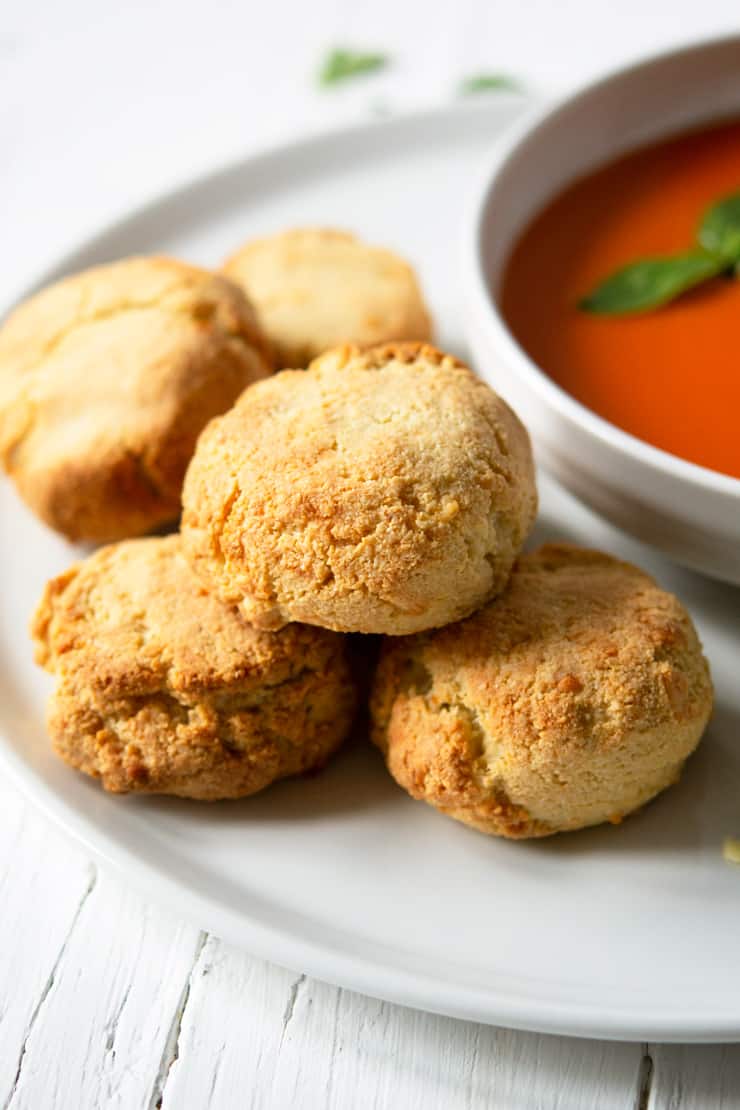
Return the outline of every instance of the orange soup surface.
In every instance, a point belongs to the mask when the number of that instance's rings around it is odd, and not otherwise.
[[[706,207],[740,189],[740,120],[681,135],[629,154],[572,184],[535,218],[516,244],[504,277],[501,307],[513,333],[538,366],[574,397],[609,421],[645,441],[689,461],[740,479],[740,278],[718,277],[664,307],[631,316],[596,316],[578,308],[578,301],[617,269],[638,259],[685,250],[694,244],[697,225]]]

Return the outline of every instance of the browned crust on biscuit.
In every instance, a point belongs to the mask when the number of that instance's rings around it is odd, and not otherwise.
[[[262,633],[249,626],[236,612],[207,595],[190,572],[180,552],[179,536],[136,541],[106,547],[48,583],[32,623],[37,661],[59,678],[48,712],[49,730],[57,753],[75,768],[100,779],[107,791],[163,793],[208,800],[246,796],[280,778],[320,767],[348,733],[357,696],[342,636],[294,624],[277,634]]]
[[[433,324],[412,266],[389,250],[366,244],[349,232],[324,228],[298,228],[248,242],[225,261],[221,270],[241,285],[255,304],[275,350],[278,367],[301,369],[325,350],[345,342],[366,346],[399,339],[432,340]]]
[[[563,545],[549,545],[519,559],[507,592],[467,620],[441,630],[385,643],[372,695],[373,739],[385,754],[391,774],[411,795],[484,832],[515,838],[547,835],[605,821],[617,822],[673,782],[699,740],[711,712],[712,688],[708,667],[690,619],[676,598],[660,589],[644,572],[606,555]]]
[[[292,620],[348,631],[397,635],[441,625],[466,615],[503,588],[536,512],[534,469],[528,435],[510,408],[462,363],[427,344],[406,342],[362,350],[349,344],[323,354],[306,372],[287,371],[250,389],[230,412],[210,424],[201,437],[183,489],[183,540],[186,553],[206,584],[262,628],[278,628]]]
[[[101,267],[63,280],[19,307],[0,330],[0,460],[26,502],[46,523],[72,540],[109,540],[143,533],[178,517],[183,476],[201,429],[209,419],[228,408],[247,385],[271,372],[270,353],[250,305],[235,285],[206,271],[164,258],[139,258]]]
[[[343,344],[324,353],[315,360],[315,365],[326,366],[331,365],[338,370],[350,365],[355,369],[383,369],[391,360],[408,366],[420,361],[430,366],[443,367],[455,367],[471,374],[469,367],[460,359],[439,349],[426,341],[414,340],[401,340],[368,347],[350,343]]]

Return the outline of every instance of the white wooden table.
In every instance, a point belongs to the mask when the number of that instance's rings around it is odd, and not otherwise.
[[[615,1044],[515,1033],[423,1014],[340,990],[251,958],[136,896],[122,878],[102,872],[6,784],[0,782],[0,1107],[16,1110],[213,1107],[468,1110],[487,1108],[590,1110],[703,1110],[740,1106],[740,1047]],[[671,41],[738,27],[735,0],[594,3],[590,0],[452,0],[436,3],[377,0],[371,5],[350,5],[337,0],[202,5],[178,0],[113,8],[101,0],[5,0],[0,23],[0,130],[3,299],[51,255],[97,221],[189,172],[288,134],[367,114],[379,103],[392,110],[451,98],[460,76],[482,69],[511,72],[538,95],[547,95],[611,63]],[[334,43],[387,49],[396,62],[386,75],[334,93],[319,93],[311,77],[323,52]]]

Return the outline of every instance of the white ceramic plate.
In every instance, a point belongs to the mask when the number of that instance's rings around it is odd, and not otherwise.
[[[409,1005],[513,1027],[616,1038],[699,1040],[740,1039],[740,872],[721,860],[722,837],[740,831],[740,684],[737,679],[740,593],[676,569],[614,531],[544,480],[538,539],[563,536],[610,549],[643,564],[683,598],[696,617],[713,667],[719,697],[715,721],[680,784],[625,824],[528,844],[497,842],[454,823],[406,797],[386,775],[379,756],[361,736],[347,746],[321,776],[284,783],[244,802],[202,806],[168,799],[112,798],[50,755],[43,725],[43,701],[51,682],[32,663],[25,627],[44,580],[80,554],[34,521],[3,482],[0,494],[0,751],[6,769],[41,808],[100,858],[118,867],[151,897],[172,904],[198,924],[264,957],[351,988]],[[327,223],[350,227],[409,256],[420,269],[445,345],[463,350],[457,288],[458,224],[472,175],[489,162],[493,143],[522,105],[506,98],[475,106],[371,124],[252,158],[184,188],[120,222],[54,268],[54,273],[137,251],[170,251],[204,263],[215,262],[247,236],[295,224]]]

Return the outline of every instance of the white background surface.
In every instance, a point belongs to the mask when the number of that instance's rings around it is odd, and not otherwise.
[[[602,1044],[505,1032],[411,1012],[320,984],[256,961],[142,903],[119,880],[99,872],[4,785],[0,790],[0,1107],[140,1107],[459,1107],[740,1107],[740,1049]],[[626,57],[699,34],[738,28],[736,3],[540,2],[343,3],[129,4],[125,9],[85,0],[4,2],[0,27],[0,132],[2,239],[0,297],[8,297],[44,260],[106,216],[197,169],[309,127],[451,98],[460,76],[478,69],[505,70],[523,79],[531,91],[547,95]],[[324,50],[335,43],[390,50],[397,62],[389,74],[329,93],[316,91],[312,76]]]

